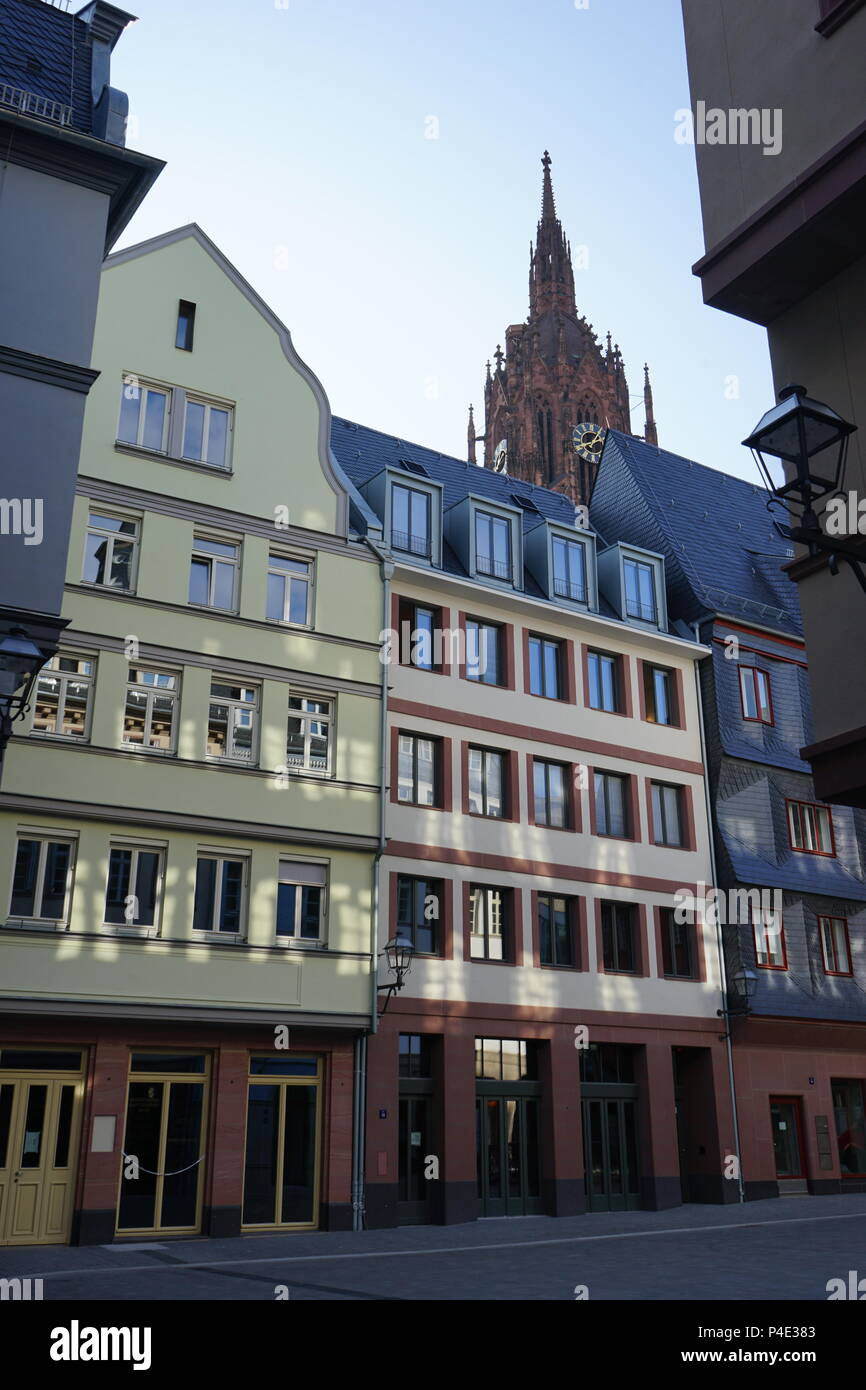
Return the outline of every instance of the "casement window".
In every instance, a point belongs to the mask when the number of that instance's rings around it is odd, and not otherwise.
[[[576,955],[574,939],[574,900],[567,897],[558,895],[539,893],[537,897],[537,920],[540,964],[573,969],[576,963]]]
[[[171,752],[174,748],[177,714],[177,704],[179,681],[176,675],[168,672],[138,667],[130,667],[124,717],[123,744],[145,750]]]
[[[618,713],[622,712],[620,659],[616,656],[591,650],[587,654],[588,692],[588,701],[590,708],[601,711]]]
[[[769,909],[753,909],[752,916],[753,934],[757,966],[766,969],[787,970],[787,962],[785,935],[782,916]]]
[[[625,557],[623,563],[626,603],[626,616],[646,622],[656,623],[658,619],[655,574],[654,565]]]
[[[112,515],[91,509],[87,528],[82,582],[132,592],[135,581],[135,566],[139,537],[139,522],[131,518]]]
[[[662,948],[662,967],[664,976],[680,979],[698,979],[695,925],[692,921],[678,922],[674,908],[661,908],[660,913],[660,929]]]
[[[441,740],[422,735],[401,732],[398,736],[397,799],[401,803],[425,807],[436,807],[440,805],[442,747]]]
[[[628,806],[627,777],[616,774],[595,771],[594,775],[595,831],[599,835],[621,838],[627,838],[630,833],[630,820]]]
[[[280,861],[277,902],[276,936],[278,940],[319,943],[324,940],[325,901],[327,878],[326,866],[321,864]]]
[[[465,627],[466,655],[465,674],[467,679],[489,685],[500,686],[505,684],[503,649],[504,638],[502,629],[499,625],[466,618]]]
[[[511,890],[503,890],[488,886],[472,885],[470,889],[469,902],[470,958],[491,961],[507,961],[512,958],[510,922],[511,900]]]
[[[478,509],[475,512],[475,562],[476,574],[510,582],[513,578],[512,555],[512,520]]]
[[[312,566],[310,562],[272,552],[269,557],[267,579],[267,598],[266,613],[268,620],[299,626],[309,625],[311,618],[311,608]]]
[[[823,966],[826,974],[849,976],[853,974],[847,920],[843,918],[824,916],[818,916],[818,922],[822,951]]]
[[[432,498],[429,492],[401,484],[393,483],[391,493],[391,547],[395,550],[428,559],[432,553],[432,533],[431,528]]]
[[[669,669],[650,665],[645,663],[643,667],[644,702],[646,721],[662,725],[679,725],[679,713],[677,706],[675,673]]]
[[[552,541],[553,573],[553,591],[555,596],[564,598],[573,602],[586,603],[588,596],[585,546],[579,542],[555,536]]]
[[[770,678],[768,673],[760,668],[749,666],[741,666],[739,670],[740,691],[743,719],[750,722],[774,724]]]
[[[832,816],[830,808],[816,804],[789,800],[786,804],[791,848],[797,851],[819,855],[835,856],[835,847],[832,826]]]
[[[568,768],[562,764],[535,758],[533,764],[534,821],[536,825],[557,828],[569,828]]]
[[[494,818],[503,818],[507,815],[506,766],[506,753],[471,746],[468,750],[468,801],[470,814]]]
[[[866,1107],[864,1103],[864,1085],[860,1079],[831,1079],[831,1094],[841,1173],[843,1178],[866,1175]]]
[[[193,919],[193,929],[197,931],[240,935],[242,928],[245,869],[245,859],[218,855],[199,855],[197,864]]]
[[[240,545],[198,535],[194,537],[191,561],[189,591],[189,603],[195,605],[229,611],[235,610],[237,606],[237,584],[239,569]]]
[[[434,672],[443,672],[442,609],[416,603],[411,600],[401,600],[399,607],[399,640],[401,664],[413,666],[417,669]]]
[[[442,953],[440,927],[443,893],[441,880],[399,874],[396,883],[396,936],[411,941],[415,954],[438,955]]]
[[[146,847],[119,845],[112,845],[110,851],[104,913],[104,924],[143,927],[154,926],[156,922],[161,876],[162,852]]]
[[[684,846],[684,814],[683,807],[684,793],[682,788],[653,781],[651,787],[653,842],[658,845],[680,847]]]
[[[34,701],[33,733],[45,736],[84,739],[88,736],[95,664],[92,659],[61,653],[54,656],[39,673]]]
[[[206,751],[208,757],[251,765],[255,764],[259,697],[257,688],[212,679],[210,695]]]
[[[68,922],[74,858],[74,841],[70,839],[18,836],[17,847],[9,914],[10,918],[38,921]]]
[[[564,699],[564,657],[563,644],[557,640],[530,635],[528,639],[529,671],[529,685],[531,694],[553,699]]]
[[[189,352],[193,351],[196,304],[185,300],[179,300],[176,331],[175,348]]]
[[[287,763],[290,768],[323,774],[332,771],[334,700],[299,694],[290,696],[287,736]]]
[[[601,908],[603,968],[608,972],[639,973],[638,920],[638,910],[636,905],[613,902],[602,902]]]
[[[230,440],[232,425],[232,409],[205,399],[198,399],[186,396],[185,405],[182,459],[203,463],[218,469],[228,469],[230,457]]]
[[[167,451],[171,405],[171,390],[141,382],[136,377],[130,376],[123,379],[117,441],[142,448],[163,453]]]

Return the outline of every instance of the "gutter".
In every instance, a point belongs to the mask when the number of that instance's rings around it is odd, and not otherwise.
[[[709,777],[699,663],[696,659],[694,665],[696,697],[698,706],[702,761],[705,769],[704,779],[705,801],[708,819],[710,860],[714,886],[718,881],[714,836],[715,832],[713,808],[710,792]],[[744,1179],[742,1169],[741,1146],[732,1048],[731,1029],[725,1013],[726,1027],[726,1049],[734,1131],[734,1146],[737,1163],[737,1172],[739,1203],[745,1203]],[[727,1009],[727,984],[721,924],[717,921],[716,928],[716,939],[720,976],[722,1009]],[[700,622],[695,622],[692,626],[696,642],[701,645]]]

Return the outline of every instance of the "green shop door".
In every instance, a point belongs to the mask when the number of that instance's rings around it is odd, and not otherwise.
[[[534,1098],[480,1095],[476,1101],[477,1129],[477,1188],[481,1216],[498,1216],[538,1214],[543,1211],[540,1188],[538,1121],[538,1100]]]
[[[601,1096],[590,1098],[583,1098],[583,1123],[585,1178],[588,1209],[602,1211],[637,1209],[640,1205],[636,1100]],[[584,1092],[595,1089],[585,1085]]]

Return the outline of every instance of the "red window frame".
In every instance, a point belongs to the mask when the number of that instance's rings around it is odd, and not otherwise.
[[[846,917],[835,917],[828,914],[819,914],[818,919],[819,934],[822,954],[822,962],[825,974],[829,976],[853,977],[853,969],[848,921]],[[834,923],[841,923],[844,934],[845,947],[848,969],[829,968],[828,964],[823,925],[824,921]],[[834,962],[838,964],[838,957],[834,933],[833,944]]]
[[[753,908],[752,920],[753,936],[756,964],[757,968],[771,970],[788,971],[786,940],[783,917],[781,921],[779,937],[782,959],[782,964],[775,964],[771,962],[762,962],[760,958],[761,953],[758,940],[758,928],[762,928],[762,935],[766,944],[766,929],[768,925],[761,912],[757,917]],[[769,955],[769,951],[764,953]]]
[[[745,721],[771,725],[775,724],[772,694],[772,684],[769,672],[763,668],[752,665],[739,665],[739,686],[742,716]],[[755,707],[758,712],[755,716],[747,713],[744,689],[744,677],[746,673],[750,674]],[[764,707],[758,693],[758,675],[763,676],[766,684],[768,717],[764,717],[761,711]]]
[[[833,823],[832,808],[819,803],[806,802],[792,799],[786,799],[786,815],[790,847],[793,851],[822,857],[836,857],[835,837]],[[795,811],[800,828],[800,838],[806,840],[803,831],[803,811],[826,811],[830,835],[831,849],[810,849],[802,845],[796,845],[792,831],[792,809]],[[815,821],[816,829],[818,821],[816,816]]]

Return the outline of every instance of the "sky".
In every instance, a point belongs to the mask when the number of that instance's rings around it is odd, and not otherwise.
[[[693,148],[674,141],[675,113],[690,103],[679,0],[135,0],[139,21],[122,35],[112,59],[112,82],[130,95],[130,146],[166,160],[168,164],[118,244],[118,249],[195,220],[289,327],[296,349],[320,379],[335,413],[459,457],[466,457],[467,406],[473,401],[481,433],[485,366],[509,325],[527,318],[529,248],[541,210],[541,153],[549,148],[558,214],[573,248],[578,306],[602,338],[609,328],[622,350],[633,402],[632,429],[643,432],[643,363],[650,362],[660,444],[703,463],[756,481],[755,465],[740,442],[774,401],[765,330],[704,306],[691,266],[704,252]]]

